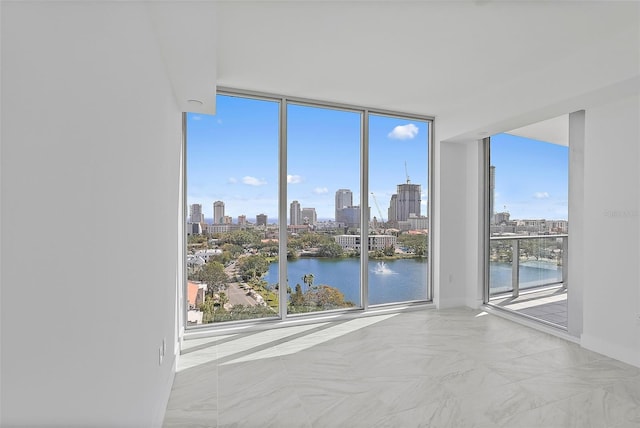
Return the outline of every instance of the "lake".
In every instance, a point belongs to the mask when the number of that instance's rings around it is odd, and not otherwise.
[[[387,303],[427,299],[427,282],[428,264],[425,259],[399,259],[380,262],[376,260],[369,260],[369,303],[373,305]],[[355,258],[339,259],[311,258],[301,258],[288,262],[288,271],[289,285],[293,291],[298,282],[305,292],[308,286],[301,280],[303,276],[310,273],[314,275],[313,286],[324,285],[329,285],[338,289],[345,295],[345,300],[353,302],[357,306],[361,306],[360,291],[360,260]],[[264,279],[270,284],[278,283],[278,263],[272,263]]]
[[[383,261],[370,260],[368,264],[369,286],[369,299],[371,305],[427,299],[427,286],[428,264],[425,259],[399,259]],[[345,295],[345,300],[353,302],[357,306],[361,306],[359,285],[360,281],[360,260],[355,258],[339,259],[311,258],[301,258],[288,262],[288,275],[290,287],[293,291],[298,282],[304,292],[307,288],[302,279],[304,275],[311,273],[314,275],[314,285],[329,285],[338,289]],[[562,268],[552,263],[536,261],[521,262],[520,271],[520,288],[525,289],[548,283],[562,281]],[[511,264],[491,262],[490,267],[490,277],[491,293],[511,291]],[[278,263],[272,263],[264,279],[272,285],[278,282]]]

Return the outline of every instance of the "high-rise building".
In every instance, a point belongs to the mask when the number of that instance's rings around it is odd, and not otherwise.
[[[301,215],[303,224],[315,225],[317,222],[317,215],[315,209],[316,208],[302,208]]]
[[[411,213],[419,217],[421,213],[421,185],[417,184],[411,184],[407,183],[397,185],[396,219],[398,221],[407,221]]]
[[[505,211],[505,212],[496,213],[491,217],[494,218],[494,224],[499,225],[503,223],[507,224],[510,220],[510,213]]]
[[[200,204],[192,204],[190,207],[190,223],[203,223],[204,221],[204,216],[202,210],[202,205]]]
[[[388,210],[388,222],[392,223],[393,222],[397,221],[397,194],[393,194],[390,200],[390,204]]]
[[[213,223],[216,224],[222,224],[224,220],[225,214],[225,206],[224,202],[220,201],[215,201],[213,205]]]
[[[295,200],[291,202],[290,207],[290,225],[301,225],[302,223],[301,207],[299,201]]]
[[[340,189],[336,191],[335,198],[335,221],[345,223],[344,219],[342,215],[342,210],[349,207],[353,207],[353,193],[348,189]]]
[[[267,224],[267,215],[265,214],[258,214],[256,217],[256,225],[259,226],[261,225],[266,226]]]
[[[245,225],[247,224],[247,220],[246,215],[239,215],[237,219],[237,223],[240,225]]]
[[[360,223],[361,211],[360,206],[352,206],[341,209],[340,215],[342,219],[339,221],[349,228],[360,228]]]

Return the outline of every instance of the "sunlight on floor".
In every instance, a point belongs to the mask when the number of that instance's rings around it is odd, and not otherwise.
[[[180,356],[177,369],[178,372],[201,365],[237,355],[239,357],[220,363],[220,365],[225,365],[293,354],[388,319],[399,315],[397,313],[377,316],[364,317],[333,325],[327,328],[321,328],[330,323],[321,323],[268,330],[249,335],[231,335],[214,338],[196,339],[199,345],[206,344],[203,348],[188,352]],[[304,334],[311,330],[317,330],[322,329]],[[233,336],[239,336],[236,340]]]

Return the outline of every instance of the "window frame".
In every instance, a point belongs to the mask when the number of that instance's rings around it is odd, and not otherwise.
[[[216,96],[220,95],[276,102],[279,106],[278,182],[279,270],[278,274],[279,292],[279,315],[275,317],[233,321],[195,325],[188,325],[186,308],[187,296],[187,253],[186,248],[181,248],[182,267],[181,272],[182,299],[178,299],[181,323],[180,330],[184,332],[195,333],[206,331],[227,331],[236,327],[245,329],[252,325],[269,328],[285,325],[285,321],[316,322],[318,318],[334,317],[342,315],[369,314],[380,311],[399,310],[415,306],[422,307],[433,303],[433,235],[432,231],[434,210],[432,201],[434,185],[434,152],[435,118],[431,116],[319,100],[225,87],[217,87]],[[429,131],[427,135],[428,201],[427,205],[428,227],[427,245],[429,250],[427,260],[428,265],[426,299],[373,305],[370,309],[368,287],[368,251],[361,252],[360,261],[360,290],[362,306],[350,309],[340,309],[300,314],[287,314],[287,307],[287,213],[287,109],[290,104],[351,112],[360,114],[360,207],[367,207],[369,202],[369,116],[374,115],[427,122]],[[182,193],[181,204],[182,238],[178,241],[185,247],[186,243],[187,197],[187,112],[182,113],[181,175],[180,180]],[[360,242],[368,242],[369,236],[368,227],[361,227]],[[361,225],[368,224],[368,210],[361,208],[360,217]]]

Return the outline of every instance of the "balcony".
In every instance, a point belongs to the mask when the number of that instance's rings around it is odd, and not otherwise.
[[[512,236],[494,236],[490,237],[489,261],[489,304],[518,313],[529,318],[533,318],[546,324],[565,329],[567,328],[567,262],[568,234],[556,235]]]

